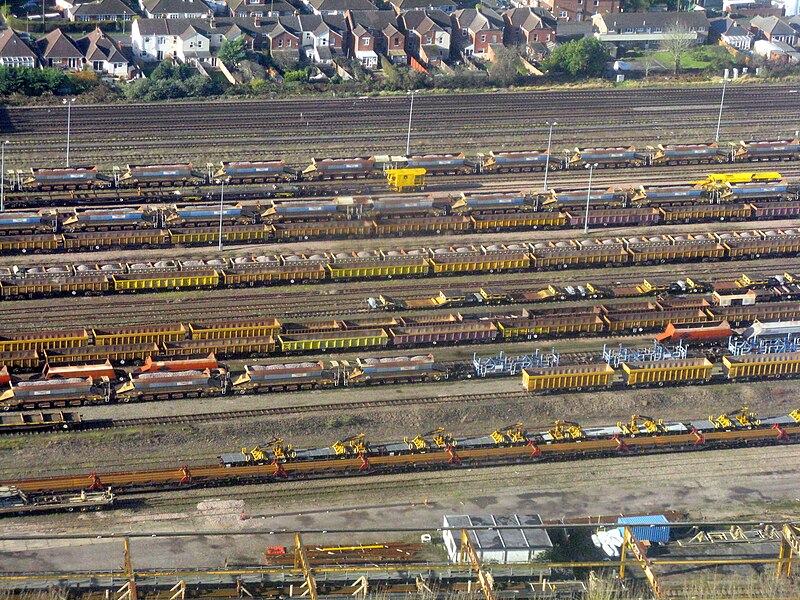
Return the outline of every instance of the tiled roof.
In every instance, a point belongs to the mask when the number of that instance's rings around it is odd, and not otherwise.
[[[132,9],[120,0],[98,0],[98,1],[83,3],[77,5],[72,14],[83,16],[104,15],[127,15],[132,16],[136,14]]]
[[[79,50],[71,39],[59,29],[56,29],[36,41],[37,48],[44,59],[56,59],[83,58],[83,53]]]
[[[36,58],[35,54],[13,30],[9,28],[0,32],[0,57],[15,58]]]

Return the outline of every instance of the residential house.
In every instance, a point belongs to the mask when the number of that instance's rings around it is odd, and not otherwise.
[[[84,55],[70,38],[59,29],[56,29],[36,41],[36,48],[39,54],[40,60],[40,64],[45,67],[50,67],[65,70],[71,69],[74,70],[81,69],[84,59]]]
[[[248,49],[259,49],[269,47],[266,34],[277,21],[272,20],[260,25],[249,19],[221,18],[206,19],[183,20],[173,19],[136,19],[132,26],[131,41],[134,55],[145,61],[160,61],[166,58],[174,57],[184,60],[194,58],[216,66],[215,52],[225,41],[244,37]]]
[[[211,7],[202,0],[140,0],[141,7],[148,19],[160,18],[167,19],[198,19],[208,16],[212,11]]]
[[[129,21],[137,14],[130,7],[120,0],[99,0],[91,2],[86,2],[73,4],[64,11],[66,17],[71,21],[85,22],[90,21]]]
[[[511,46],[523,46],[527,48],[536,43],[554,43],[556,36],[556,21],[546,10],[527,7],[508,9],[502,14],[506,25],[505,30],[504,44]]]
[[[782,42],[790,46],[795,46],[798,41],[798,33],[792,26],[775,16],[769,16],[765,17],[757,16],[750,19],[750,31],[762,39],[765,39],[771,42]]]
[[[283,22],[280,20],[276,22],[266,26],[265,36],[266,38],[266,47],[271,55],[275,58],[285,60],[293,63],[298,61],[300,56],[300,35],[294,31],[286,27]]]
[[[289,17],[280,17],[279,20],[283,27],[297,36],[299,41],[299,51],[309,61],[316,64],[332,64],[335,55],[343,55],[347,50],[346,44],[347,36],[347,25],[343,16],[326,16],[302,14]]]
[[[792,46],[778,40],[772,41],[764,39],[759,39],[754,42],[753,47],[754,54],[765,57],[768,61],[785,64],[800,62],[800,51],[795,50]]]
[[[729,26],[727,30],[720,35],[720,39],[724,44],[741,51],[747,51],[751,50],[755,36],[745,29],[734,22]]]
[[[0,32],[0,66],[26,67],[33,68],[37,65],[37,57],[35,52],[29,47],[25,43],[12,29],[8,28]]]
[[[594,14],[607,14],[620,12],[620,0],[542,0],[538,2],[538,6],[548,10],[560,21],[578,22],[590,20]]]
[[[227,9],[231,16],[241,18],[255,18],[274,17],[291,16],[298,12],[296,7],[285,0],[227,0],[226,5]]]
[[[449,15],[439,10],[414,10],[400,14],[399,23],[406,36],[406,51],[411,55],[417,57],[424,64],[431,66],[439,66],[441,62],[449,60],[450,54],[452,28]]]
[[[368,0],[303,0],[304,3],[313,14],[320,15],[339,15],[344,16],[348,10],[377,10],[377,6]]]
[[[602,41],[630,47],[634,46],[647,47],[657,45],[670,36],[680,36],[686,38],[691,44],[704,44],[709,34],[709,23],[704,11],[682,12],[622,13],[603,15],[595,15],[592,19],[596,37]]]
[[[405,36],[397,26],[397,17],[393,10],[348,10],[345,16],[351,33],[351,55],[361,61],[366,68],[375,68],[379,66],[379,56],[383,55],[389,58],[394,63],[403,64],[407,63],[407,56],[405,50]]]
[[[82,51],[86,63],[96,72],[116,77],[126,77],[129,71],[129,61],[114,41],[98,28],[76,41],[75,45]]]
[[[468,56],[476,55],[481,56],[486,54],[490,44],[501,44],[504,36],[504,22],[502,17],[491,9],[483,7],[476,9],[462,9],[455,12],[451,17],[451,22],[453,30],[453,49],[456,53]]]
[[[455,1],[451,0],[388,0],[395,11],[398,15],[412,11],[431,11],[438,10],[448,14],[454,13],[458,6]]]

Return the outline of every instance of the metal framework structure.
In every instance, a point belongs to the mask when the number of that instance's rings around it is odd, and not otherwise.
[[[623,362],[646,362],[673,359],[683,359],[687,357],[687,348],[681,341],[675,346],[664,345],[657,341],[654,341],[652,346],[633,348],[624,347],[621,343],[617,348],[604,344],[602,352],[602,359],[613,368],[619,368]]]
[[[788,334],[784,337],[779,338],[755,336],[750,339],[739,339],[731,337],[728,342],[728,349],[732,355],[737,356],[747,354],[765,354],[791,352],[797,352],[800,348],[800,335],[796,334]]]
[[[497,355],[484,358],[478,357],[477,353],[473,353],[473,365],[476,375],[483,377],[494,375],[519,375],[523,369],[560,366],[560,354],[553,349],[549,352],[541,351],[537,349],[531,354],[512,356],[507,355],[502,351]]]

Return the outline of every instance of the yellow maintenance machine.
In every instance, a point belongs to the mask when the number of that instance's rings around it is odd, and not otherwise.
[[[577,440],[582,440],[585,436],[580,425],[574,422],[557,420],[549,431],[550,436],[556,441]]]
[[[651,417],[640,415],[633,415],[629,423],[618,422],[618,426],[624,434],[632,436],[644,434],[655,434],[664,432],[663,420],[656,420]]]
[[[292,446],[289,444],[284,445],[283,440],[278,438],[274,438],[263,446],[257,446],[250,450],[246,448],[242,448],[242,454],[246,456],[248,461],[257,464],[262,464],[274,462],[282,462],[294,458],[296,454]]]
[[[777,181],[782,180],[782,175],[777,172],[742,172],[738,173],[708,174],[706,179],[701,181],[691,182],[694,184],[700,184],[711,188],[728,184],[759,183]]]
[[[342,441],[338,441],[333,444],[332,447],[337,456],[341,457],[350,455],[357,456],[360,454],[366,454],[368,450],[367,442],[365,440],[365,434],[362,433]]]
[[[760,424],[760,421],[754,412],[750,412],[746,405],[737,411],[723,414],[715,418],[712,416],[708,418],[718,429],[745,428],[751,428]]]
[[[424,191],[425,187],[425,178],[427,171],[423,168],[398,168],[396,169],[387,169],[385,172],[389,189],[396,192]]]

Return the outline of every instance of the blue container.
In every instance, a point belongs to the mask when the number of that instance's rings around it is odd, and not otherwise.
[[[618,525],[628,525],[636,539],[640,541],[645,541],[665,543],[669,540],[670,530],[670,526],[663,526],[659,524],[669,524],[668,519],[663,515],[652,515],[650,516],[622,517],[618,519]],[[624,528],[619,529],[624,533]]]

